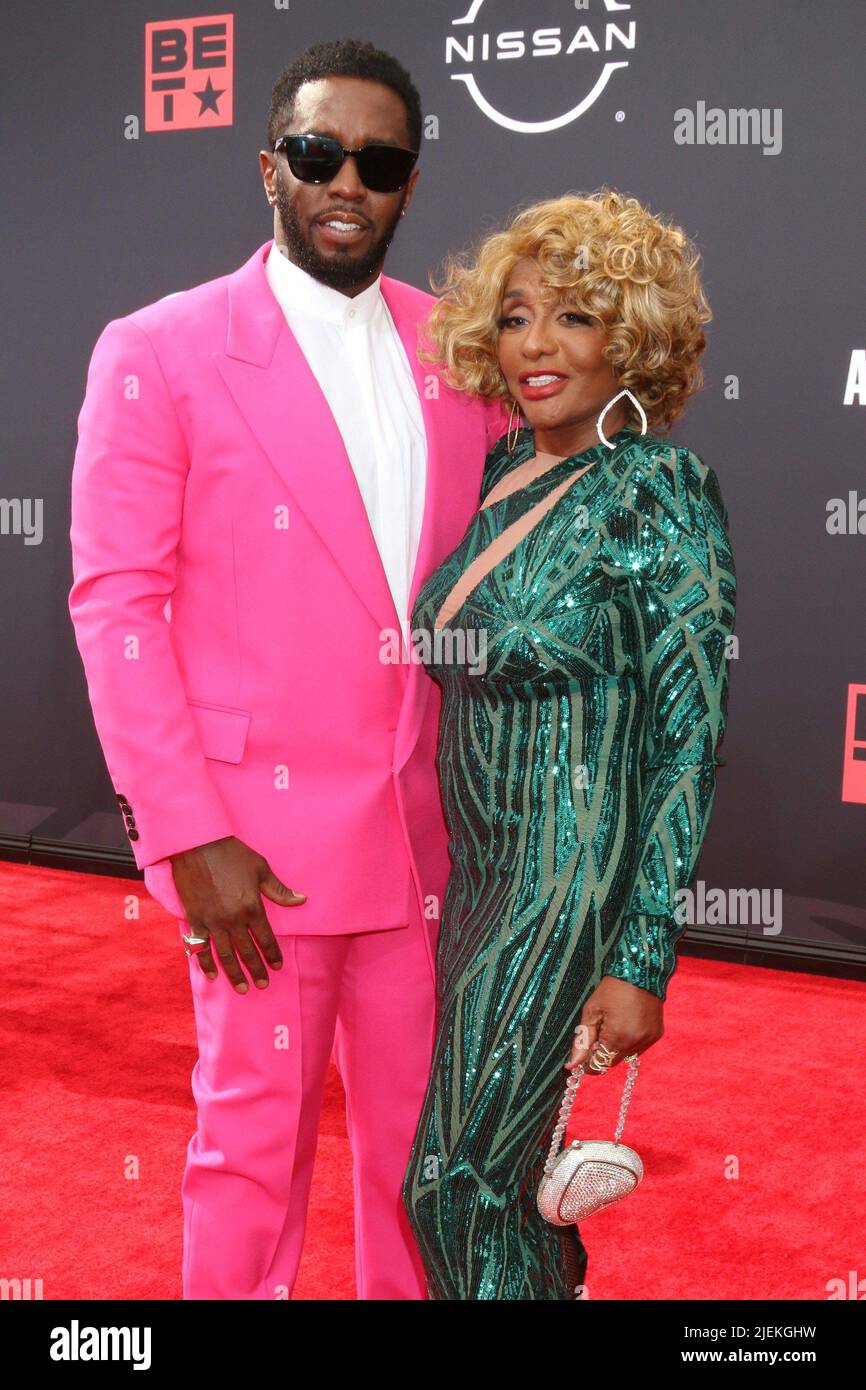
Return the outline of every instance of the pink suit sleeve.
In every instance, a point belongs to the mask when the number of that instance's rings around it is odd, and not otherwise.
[[[122,318],[108,323],[95,345],[89,368],[71,484],[71,531],[73,582],[68,601],[98,734],[115,792],[130,804],[138,838],[131,842],[137,866],[141,869],[175,853],[232,834],[231,822],[208,768],[179,671],[164,610],[175,586],[176,562],[189,457],[181,426],[150,339],[132,320]]]

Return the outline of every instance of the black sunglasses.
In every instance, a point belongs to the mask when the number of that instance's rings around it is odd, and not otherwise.
[[[357,149],[344,148],[335,138],[314,134],[288,134],[277,139],[273,147],[274,153],[283,148],[292,174],[302,182],[316,184],[331,181],[336,175],[349,155],[355,158],[359,176],[369,190],[383,193],[397,191],[405,185],[418,157],[418,152],[392,145],[369,143]]]

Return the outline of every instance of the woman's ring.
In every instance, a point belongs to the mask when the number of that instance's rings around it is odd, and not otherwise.
[[[611,1065],[615,1057],[618,1055],[616,1050],[609,1049],[604,1043],[598,1041],[595,1046],[593,1053],[588,1064],[588,1069],[592,1070],[597,1073],[605,1072]]]

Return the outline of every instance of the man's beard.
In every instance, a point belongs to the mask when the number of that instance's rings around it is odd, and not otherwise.
[[[361,258],[353,257],[350,252],[339,252],[332,257],[323,257],[305,235],[298,219],[294,204],[288,196],[282,178],[276,179],[276,203],[290,259],[319,282],[340,291],[350,290],[370,277],[383,260],[392,240],[406,200],[406,189],[391,221],[382,235]]]

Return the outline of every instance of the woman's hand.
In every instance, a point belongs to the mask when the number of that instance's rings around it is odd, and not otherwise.
[[[651,993],[613,976],[604,976],[583,1007],[566,1068],[571,1071],[587,1058],[594,1043],[599,1040],[617,1054],[611,1066],[619,1065],[627,1056],[641,1053],[654,1044],[663,1034],[663,1001]],[[588,1068],[583,1075],[590,1076],[597,1074]]]

